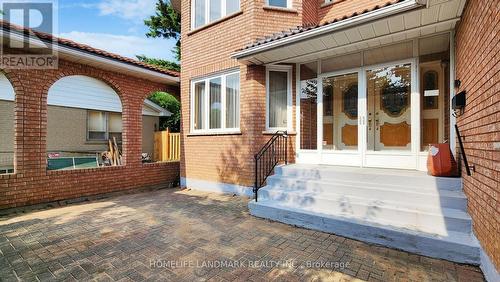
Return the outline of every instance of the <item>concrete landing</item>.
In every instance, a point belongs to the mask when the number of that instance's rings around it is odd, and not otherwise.
[[[259,202],[249,202],[250,213],[256,216],[303,227],[318,230],[399,249],[432,257],[440,258],[462,263],[479,264],[479,246],[477,241],[472,235],[471,219],[466,210],[467,201],[462,191],[460,178],[441,178],[429,176],[423,172],[386,169],[373,169],[312,165],[289,165],[276,168],[275,174],[268,179],[267,185],[259,190]]]

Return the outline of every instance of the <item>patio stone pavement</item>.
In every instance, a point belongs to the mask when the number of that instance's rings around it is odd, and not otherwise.
[[[77,281],[155,281],[162,280],[185,281],[305,281],[354,281],[358,280],[381,281],[483,281],[483,276],[478,267],[462,265],[372,245],[330,234],[308,230],[249,216],[246,205],[250,199],[188,190],[164,189],[155,191],[124,195],[100,200],[0,218],[0,281],[47,281],[52,280]]]

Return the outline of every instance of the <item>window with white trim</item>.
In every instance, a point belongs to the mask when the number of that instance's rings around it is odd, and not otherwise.
[[[87,113],[87,140],[92,141],[104,141],[110,139],[116,138],[117,142],[121,142],[122,138],[122,117],[121,113],[117,113],[100,111],[88,110]]]
[[[291,8],[292,4],[292,0],[266,0],[267,6],[275,7],[286,8]]]
[[[218,132],[239,131],[240,121],[240,72],[236,71],[192,81],[191,88],[191,132]]]
[[[288,110],[291,106],[291,68],[286,66],[284,67],[271,67],[266,70],[266,97],[267,103],[266,130],[286,130],[290,119],[291,111]]]
[[[198,28],[232,14],[238,12],[240,9],[240,0],[192,0],[192,29]]]

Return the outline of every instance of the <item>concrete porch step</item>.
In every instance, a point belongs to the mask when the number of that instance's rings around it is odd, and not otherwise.
[[[423,255],[462,263],[475,264],[479,264],[479,246],[477,240],[471,236],[469,229],[462,232],[454,231],[449,231],[444,235],[437,235],[408,229],[389,226],[382,223],[369,222],[365,220],[349,217],[349,218],[338,215],[326,214],[309,210],[293,208],[283,203],[272,200],[259,200],[259,202],[251,201],[249,204],[250,213],[255,216],[307,228],[335,234],[363,241],[382,245]]]
[[[293,190],[286,188],[266,187],[259,190],[259,200],[268,200],[283,206],[300,210],[304,210],[337,216],[409,229],[434,234],[446,234],[450,231],[458,231],[471,230],[471,221],[470,217],[466,212],[456,209],[444,208],[440,208],[439,205],[435,206],[424,205],[420,206],[416,205],[409,207],[408,201],[401,202],[378,199],[372,199],[371,197],[346,195],[331,193],[311,193]]]
[[[420,208],[424,210],[430,209],[439,211],[442,208],[451,208],[466,211],[467,201],[465,194],[462,191],[418,188],[418,189],[393,185],[387,185],[357,182],[358,181],[336,181],[299,179],[294,177],[288,177],[281,175],[274,175],[268,178],[266,188],[284,189],[291,192],[303,193],[309,196],[323,197],[343,195],[344,196],[365,197],[374,200],[394,202],[399,204],[403,207],[412,208]]]
[[[290,164],[292,165],[280,166],[275,169],[275,175],[305,180],[315,180],[327,182],[332,182],[367,183],[371,185],[375,185],[387,187],[398,187],[402,189],[431,190],[445,190],[462,191],[462,183],[460,178],[444,177],[435,177],[427,175],[425,172],[405,170],[370,168],[346,167],[337,166],[317,165]]]

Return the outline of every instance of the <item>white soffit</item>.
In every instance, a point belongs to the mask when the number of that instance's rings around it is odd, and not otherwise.
[[[353,27],[343,29],[301,41],[290,43],[285,46],[275,48],[241,58],[240,61],[256,64],[299,63],[306,62],[323,58],[370,49],[447,31],[453,30],[462,13],[466,0],[460,0],[442,1],[430,1],[428,6]]]

